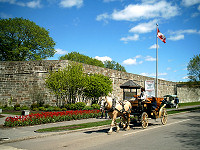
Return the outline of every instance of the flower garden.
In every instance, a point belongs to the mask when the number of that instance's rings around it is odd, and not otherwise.
[[[74,120],[83,119],[100,117],[101,113],[100,110],[77,110],[73,111],[74,110],[70,111],[52,112],[44,112],[35,114],[31,114],[24,116],[7,117],[5,121],[4,125],[8,127],[23,126],[36,125],[49,123],[53,123],[57,122]]]

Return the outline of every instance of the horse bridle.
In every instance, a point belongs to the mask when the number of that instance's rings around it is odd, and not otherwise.
[[[105,110],[105,109],[107,105],[107,103],[105,99],[102,99],[101,102],[100,110]],[[102,102],[103,100],[103,104],[102,106]]]

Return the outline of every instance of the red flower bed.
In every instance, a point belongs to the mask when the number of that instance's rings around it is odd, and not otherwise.
[[[100,116],[101,115],[100,110],[78,110],[74,111],[70,111],[54,112],[46,112],[34,114],[30,114],[25,116],[7,117],[4,124],[6,126],[12,127],[17,126],[22,126],[35,125],[49,123],[65,121],[81,119],[91,118],[95,118]]]

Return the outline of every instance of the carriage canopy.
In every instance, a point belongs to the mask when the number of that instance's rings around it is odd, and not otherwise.
[[[130,80],[126,82],[119,87],[122,89],[123,89],[123,98],[124,100],[126,96],[127,98],[126,93],[128,93],[132,94],[132,97],[134,95],[131,93],[133,93],[131,90],[134,89],[136,89],[135,95],[137,95],[137,89],[141,89],[141,86],[140,85],[136,83],[131,80]],[[125,89],[131,89],[129,90],[131,91],[129,92],[125,92]]]

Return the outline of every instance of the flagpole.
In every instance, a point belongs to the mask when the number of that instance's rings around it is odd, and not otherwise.
[[[157,99],[158,95],[158,34],[157,36],[158,32],[157,34],[158,30],[158,24],[156,24],[156,95],[155,96]]]

